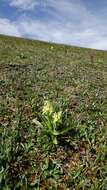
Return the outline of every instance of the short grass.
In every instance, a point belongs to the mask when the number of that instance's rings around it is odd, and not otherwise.
[[[0,190],[31,190],[29,189],[39,190],[107,190],[107,52],[67,46],[48,43],[38,41],[28,40],[5,36],[1,35],[0,38]],[[58,145],[53,145],[48,135],[41,133],[42,129],[32,123],[35,118],[41,123],[42,121],[42,108],[45,100],[49,100],[58,109],[62,111],[63,115],[61,123],[58,126],[58,130],[70,128],[70,130],[57,137]]]

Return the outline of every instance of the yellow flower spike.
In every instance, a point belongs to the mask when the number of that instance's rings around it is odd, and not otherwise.
[[[44,114],[48,114],[46,113],[52,114],[54,110],[53,111],[53,106],[52,105],[49,101],[45,101],[44,104],[42,112]]]
[[[52,50],[55,48],[52,46],[49,48]]]
[[[55,123],[60,122],[62,114],[61,110],[60,112],[56,112],[58,113],[55,112],[53,115],[53,122]]]

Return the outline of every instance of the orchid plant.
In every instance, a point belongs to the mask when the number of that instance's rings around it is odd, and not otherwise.
[[[45,128],[45,133],[46,133],[49,138],[50,136],[51,142],[55,145],[59,144],[58,143],[57,138],[59,135],[63,135],[63,134],[71,129],[72,128],[69,128],[58,130],[58,126],[61,124],[62,120],[63,112],[61,111],[56,111],[54,107],[50,101],[45,101],[43,106],[42,113],[42,122],[39,122],[35,117],[35,120],[34,118],[32,122],[37,125],[41,127]]]

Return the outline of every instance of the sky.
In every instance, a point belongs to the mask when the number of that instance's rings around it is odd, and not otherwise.
[[[91,48],[98,49],[107,50],[107,0],[0,0],[0,34],[34,39],[52,42],[72,45]]]

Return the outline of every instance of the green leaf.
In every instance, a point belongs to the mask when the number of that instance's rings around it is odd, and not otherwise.
[[[72,127],[69,127],[65,129],[60,132],[59,131],[59,135],[62,135],[66,133],[72,129]]]
[[[53,144],[57,145],[58,144],[56,136],[53,140]]]

